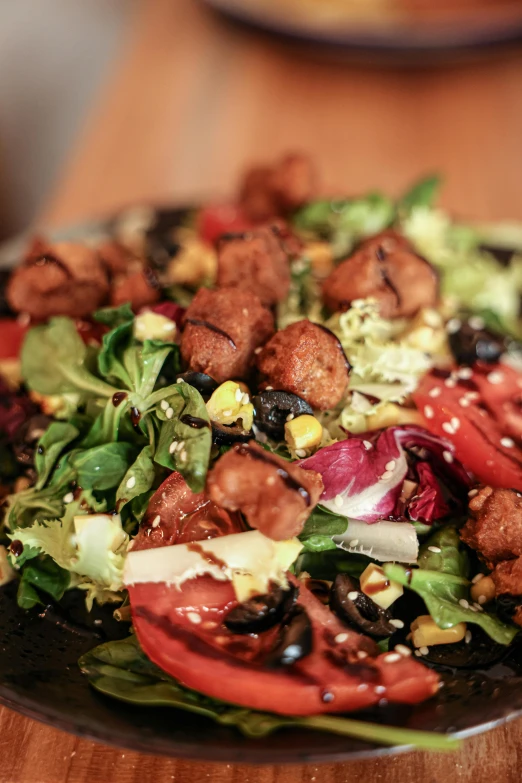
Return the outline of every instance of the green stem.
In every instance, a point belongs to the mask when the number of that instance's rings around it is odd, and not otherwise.
[[[460,740],[451,736],[433,732],[413,730],[371,723],[327,715],[321,715],[294,720],[299,725],[306,728],[331,732],[344,736],[355,737],[370,742],[393,746],[398,745],[407,745],[422,749],[448,751],[457,749],[460,745]]]

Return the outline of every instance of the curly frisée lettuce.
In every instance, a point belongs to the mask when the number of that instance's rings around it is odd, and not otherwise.
[[[19,542],[23,548],[21,556],[17,558],[11,557],[16,566],[39,555],[46,555],[52,559],[56,565],[71,575],[70,586],[75,586],[87,592],[88,607],[95,599],[101,602],[109,600],[118,600],[117,592],[122,588],[123,566],[129,538],[123,529],[120,516],[103,513],[89,514],[75,514],[74,510],[69,510],[62,520],[51,520],[45,524],[36,522],[30,527],[14,530],[9,536],[10,540]],[[78,504],[74,502],[77,511]]]

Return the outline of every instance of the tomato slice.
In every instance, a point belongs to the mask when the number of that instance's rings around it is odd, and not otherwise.
[[[2,318],[0,321],[0,360],[5,359],[13,359],[18,358],[25,335],[29,327],[20,323],[17,319],[9,318]]]
[[[240,515],[235,513],[230,513],[216,505],[203,493],[193,493],[179,473],[173,472],[160,486],[150,500],[146,514],[141,524],[139,532],[133,543],[134,550],[198,541],[232,533],[241,532],[244,528]]]
[[[247,231],[253,228],[253,223],[248,219],[239,206],[231,203],[223,203],[208,206],[204,208],[199,212],[198,219],[198,232],[202,239],[212,244],[216,242],[221,235],[228,233],[238,233]]]
[[[438,373],[431,373],[422,380],[413,397],[425,421],[426,428],[454,443],[457,458],[482,482],[494,487],[504,487],[522,490],[522,375],[507,365],[497,365],[489,368],[476,367],[463,374],[457,370],[445,377]]]
[[[225,613],[237,603],[230,583],[215,581],[207,576],[185,582],[180,589],[162,584],[137,584],[129,588],[134,627],[143,650],[150,659],[185,686],[217,699],[249,708],[286,715],[306,715],[357,710],[377,703],[384,698],[390,701],[412,704],[428,698],[437,691],[438,675],[411,658],[383,655],[371,657],[376,647],[372,641],[348,629],[304,587],[300,587],[298,603],[306,609],[313,628],[313,648],[311,653],[289,669],[269,669],[252,663],[252,649],[263,645],[262,637],[271,631],[256,635],[231,634],[222,623]]]

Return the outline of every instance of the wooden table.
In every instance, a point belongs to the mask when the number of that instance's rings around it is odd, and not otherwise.
[[[267,159],[293,146],[313,151],[323,172],[325,186],[346,193],[380,186],[396,194],[415,176],[435,169],[447,174],[444,204],[464,215],[483,218],[522,217],[522,52],[510,51],[493,59],[421,71],[339,65],[304,57],[273,41],[252,36],[225,25],[189,0],[143,0],[128,36],[127,47],[113,71],[68,166],[46,208],[44,220],[58,225],[143,199],[178,200],[230,192],[243,165],[253,159]],[[518,722],[470,740],[454,755],[416,753],[391,759],[336,765],[257,768],[185,762],[144,756],[83,741],[2,710],[0,714],[0,782],[7,783],[125,783],[151,781],[158,783],[233,783],[352,783],[356,781],[396,783],[515,783],[521,780],[522,723]]]

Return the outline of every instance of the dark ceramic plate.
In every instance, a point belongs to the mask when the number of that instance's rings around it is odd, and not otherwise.
[[[349,16],[345,10],[334,17],[316,14],[299,12],[299,2],[295,1],[292,9],[290,3],[279,0],[204,0],[207,4],[237,22],[296,41],[325,46],[336,52],[373,52],[382,54],[423,55],[451,53],[490,47],[522,40],[522,6],[519,0],[500,0],[483,9],[460,8],[457,1],[447,11],[439,10],[429,16],[404,12],[400,14],[368,13],[362,10]],[[318,9],[322,0],[316,0]]]
[[[147,708],[130,706],[102,696],[90,688],[76,664],[80,656],[103,641],[126,636],[129,629],[115,622],[110,608],[97,608],[90,616],[85,613],[83,597],[68,593],[61,606],[27,612],[18,609],[15,598],[15,588],[12,584],[0,589],[0,702],[21,713],[75,734],[134,750],[180,757],[232,762],[267,763],[337,761],[405,751],[406,747],[384,748],[334,735],[296,730],[285,730],[259,740],[246,739],[234,730],[219,726],[206,719],[168,708]],[[432,700],[416,707],[389,706],[357,716],[398,726],[452,733],[465,737],[522,715],[522,650],[519,644],[502,662],[481,671],[443,670],[444,686]],[[110,225],[97,223],[60,233],[60,237],[85,238],[107,233]],[[18,256],[23,243],[22,238],[0,250],[0,269],[6,269]]]

